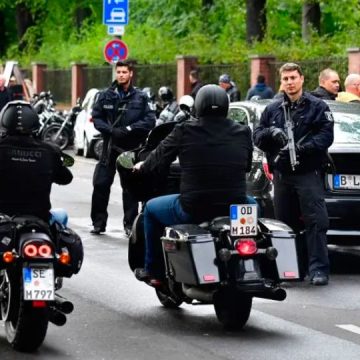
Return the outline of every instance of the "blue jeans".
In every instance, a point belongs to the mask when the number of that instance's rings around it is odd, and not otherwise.
[[[193,223],[192,217],[182,209],[179,198],[179,194],[174,194],[157,197],[150,200],[146,203],[144,211],[145,252],[145,262],[144,267],[147,272],[158,278],[164,275],[164,268],[161,243],[160,238],[163,235],[164,227],[179,224]],[[247,202],[251,204],[256,203],[254,198],[247,196]]]

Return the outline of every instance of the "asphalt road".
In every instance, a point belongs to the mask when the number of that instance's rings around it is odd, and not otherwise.
[[[290,359],[294,360],[313,359],[360,359],[360,314],[359,310],[360,284],[360,248],[331,248],[332,271],[330,284],[326,287],[312,287],[307,282],[287,284],[288,296],[284,302],[278,302],[256,299],[249,321],[241,332],[225,332],[217,320],[212,305],[193,306],[185,304],[176,310],[165,309],[160,304],[153,289],[136,280],[127,265],[127,241],[122,230],[121,190],[117,177],[113,186],[109,210],[110,218],[107,234],[99,236],[91,235],[90,206],[92,173],[95,165],[94,161],[77,157],[73,172],[75,176],[73,183],[65,187],[53,186],[52,206],[67,208],[70,218],[70,224],[82,237],[85,250],[85,259],[81,273],[65,281],[61,294],[74,302],[75,310],[68,318],[67,325],[60,327],[50,324],[44,345],[34,354],[15,353],[6,342],[3,325],[0,321],[0,360],[33,359],[105,359],[137,360],[232,359]]]

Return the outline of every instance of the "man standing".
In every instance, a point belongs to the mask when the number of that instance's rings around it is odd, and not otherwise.
[[[337,101],[346,102],[354,102],[359,103],[360,101],[360,75],[358,74],[352,73],[354,74],[349,74],[346,78],[344,84],[345,88],[345,92],[339,92],[337,97],[336,98]]]
[[[249,89],[247,94],[246,96],[246,100],[250,100],[254,97],[257,97],[261,99],[271,99],[274,97],[274,93],[271,87],[267,86],[265,82],[265,76],[260,74],[257,77],[257,82],[254,86]]]
[[[197,93],[202,86],[202,84],[200,80],[199,71],[198,69],[194,69],[190,71],[189,75],[189,79],[191,87],[191,91],[190,95],[195,99]]]
[[[222,74],[219,78],[219,86],[223,88],[226,92],[229,98],[230,102],[239,101],[240,101],[240,92],[237,87],[235,83],[233,82],[228,74]]]
[[[1,74],[0,75],[0,110],[9,102],[12,100],[10,90],[6,87],[5,86],[5,76]]]
[[[300,229],[299,221],[301,216],[305,226],[305,235],[307,244],[310,280],[313,285],[328,285],[329,265],[326,234],[328,226],[328,218],[323,191],[322,167],[325,161],[327,149],[333,143],[333,117],[326,103],[303,91],[304,77],[300,67],[293,63],[286,63],[280,69],[280,77],[284,93],[284,99],[275,101],[266,107],[260,119],[260,125],[254,130],[254,144],[266,153],[271,169],[274,174],[274,205],[276,218],[286,223],[296,231]],[[291,165],[288,146],[287,125],[293,130],[296,153],[296,163]]]
[[[116,67],[116,79],[108,89],[100,93],[98,98],[93,108],[92,114],[95,128],[102,133],[104,141],[102,154],[94,172],[91,214],[92,222],[94,227],[90,233],[99,234],[106,231],[107,220],[108,216],[107,209],[110,193],[116,170],[116,158],[122,151],[133,149],[140,145],[145,139],[150,130],[155,126],[155,114],[148,105],[148,98],[146,94],[132,86],[133,68],[129,62],[117,62]],[[124,212],[123,226],[126,234],[130,233],[133,222],[138,212],[138,203],[123,184],[123,174],[119,169],[120,180],[122,187],[123,206]]]
[[[319,86],[315,90],[311,92],[312,95],[319,98],[329,100],[335,100],[336,97],[339,91],[340,85],[340,81],[339,76],[337,72],[329,68],[328,68],[321,71],[319,75]]]

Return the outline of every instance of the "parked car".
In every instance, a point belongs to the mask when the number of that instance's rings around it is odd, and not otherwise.
[[[88,158],[93,157],[98,158],[101,152],[102,146],[102,139],[101,135],[99,131],[95,129],[93,122],[91,113],[93,105],[99,92],[99,89],[91,88],[87,93],[82,103],[82,110],[77,116],[75,125],[74,129],[75,135],[74,144],[75,150],[77,155],[83,155]]]
[[[329,149],[329,165],[324,172],[323,176],[325,197],[330,223],[328,234],[329,243],[339,244],[360,243],[360,166],[360,104],[341,103],[334,101],[326,101],[334,115],[334,142]],[[247,179],[249,192],[258,200],[264,216],[273,216],[273,194],[272,175],[269,171],[265,156],[259,149],[255,148],[253,156],[253,165]],[[261,114],[265,108],[272,100],[259,100],[257,101],[243,101],[231,103],[228,115],[230,119],[249,125],[253,130],[259,123]]]

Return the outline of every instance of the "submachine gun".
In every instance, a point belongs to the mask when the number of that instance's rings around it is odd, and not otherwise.
[[[291,117],[290,108],[288,104],[288,102],[284,101],[281,106],[282,106],[284,112],[285,124],[285,131],[288,138],[288,144],[285,146],[288,148],[290,160],[291,167],[294,172],[296,167],[298,164],[299,166],[299,161],[297,160],[296,151],[296,146],[295,144],[293,128],[294,128],[294,123]],[[275,162],[277,162],[279,155],[275,160]]]

